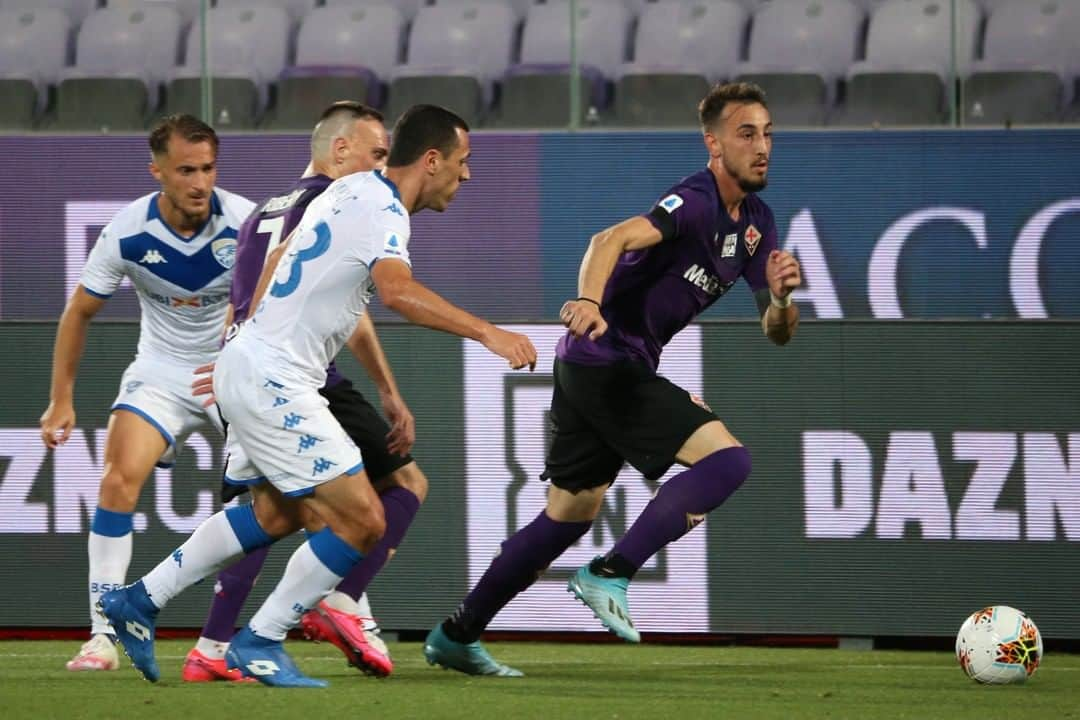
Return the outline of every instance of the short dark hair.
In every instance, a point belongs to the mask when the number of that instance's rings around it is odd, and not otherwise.
[[[733,82],[714,86],[699,104],[698,110],[699,118],[702,128],[707,130],[713,127],[720,118],[725,107],[730,103],[757,103],[767,108],[766,95],[763,89],[757,84],[750,82]]]
[[[430,149],[435,149],[448,156],[457,146],[457,129],[469,132],[469,126],[461,117],[451,111],[439,106],[422,104],[411,107],[402,114],[393,128],[390,152],[387,163],[388,167],[400,167],[412,164]]]
[[[373,119],[384,123],[384,116],[376,109],[357,101],[341,100],[331,104],[323,110],[319,117],[318,122],[325,120],[334,115],[347,113],[356,119]]]
[[[193,143],[210,142],[216,157],[219,145],[218,136],[212,127],[190,114],[172,114],[161,118],[153,125],[149,137],[149,145],[153,155],[158,156],[167,154],[169,141],[173,134],[177,134],[186,141]]]

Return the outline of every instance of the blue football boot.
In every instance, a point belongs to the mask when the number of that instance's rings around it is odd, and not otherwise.
[[[568,581],[567,590],[589,607],[602,624],[621,638],[632,643],[639,643],[641,639],[640,634],[634,626],[629,614],[626,594],[629,580],[623,577],[604,577],[591,573],[589,565],[584,565]]]
[[[325,681],[305,676],[297,667],[284,649],[282,642],[261,637],[252,632],[250,627],[245,627],[233,636],[226,654],[226,664],[228,669],[239,669],[244,676],[251,677],[268,686],[322,688],[329,684]]]
[[[444,632],[440,623],[427,636],[424,646],[424,655],[429,665],[439,665],[445,668],[457,670],[466,674],[505,677],[521,677],[525,674],[518,670],[497,662],[478,641],[466,644],[451,640]]]
[[[151,600],[141,580],[131,585],[105,593],[98,601],[97,607],[110,622],[120,643],[134,665],[149,682],[157,682],[160,674],[154,651],[155,626],[158,609]]]

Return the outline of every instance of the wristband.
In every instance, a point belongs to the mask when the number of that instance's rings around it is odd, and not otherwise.
[[[589,302],[595,304],[599,309],[600,303],[592,298],[584,297],[579,297],[574,300],[578,302],[584,301]]]
[[[792,302],[792,297],[790,292],[783,298],[779,298],[770,291],[770,299],[771,305],[781,309],[791,306]]]

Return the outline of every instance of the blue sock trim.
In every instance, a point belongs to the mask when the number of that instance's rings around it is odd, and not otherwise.
[[[309,536],[308,543],[311,549],[316,556],[326,567],[339,576],[345,577],[364,556],[337,536],[328,527]]]
[[[97,507],[92,521],[91,532],[105,537],[122,537],[132,532],[133,526],[133,513],[116,512]]]
[[[253,506],[248,504],[226,508],[225,514],[245,553],[249,553],[259,548],[272,544],[275,540],[263,530],[256,519]]]

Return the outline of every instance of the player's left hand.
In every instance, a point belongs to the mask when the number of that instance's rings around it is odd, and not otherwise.
[[[576,299],[565,302],[560,311],[560,319],[574,337],[580,338],[587,335],[589,339],[594,341],[605,333],[608,328],[607,322],[601,314],[599,305],[595,302],[582,299]]]
[[[791,291],[802,284],[800,265],[797,259],[788,251],[773,250],[767,259],[765,273],[770,292],[776,297],[781,299],[789,295]]]
[[[415,441],[415,425],[413,416],[400,394],[381,394],[382,405],[385,415],[391,426],[391,430],[387,435],[387,447],[390,452],[400,456],[408,454]]]
[[[197,377],[191,384],[193,396],[209,396],[203,403],[203,408],[208,408],[216,404],[216,399],[213,388],[213,374],[215,367],[215,363],[211,362],[195,369],[193,374]]]

